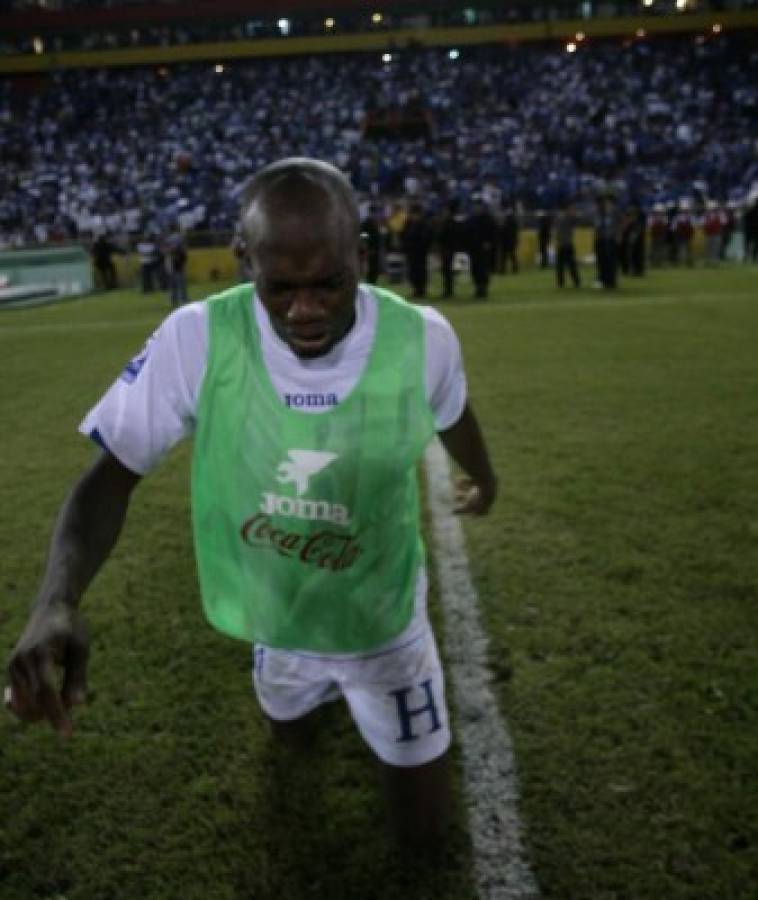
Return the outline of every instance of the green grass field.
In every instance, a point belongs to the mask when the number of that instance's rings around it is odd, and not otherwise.
[[[503,494],[490,517],[466,524],[468,549],[490,643],[496,696],[515,741],[526,842],[543,897],[574,900],[755,900],[758,877],[758,269],[730,269],[665,272],[623,284],[619,292],[556,290],[548,272],[497,279],[487,304],[462,299],[441,305],[462,338],[472,396],[500,474]],[[93,585],[83,606],[93,630],[92,703],[77,715],[75,738],[65,744],[49,731],[0,716],[0,899],[5,900],[222,900],[410,898],[474,900],[465,821],[461,821],[445,861],[403,859],[388,840],[377,772],[341,707],[327,710],[314,752],[304,760],[273,746],[251,695],[249,649],[213,633],[204,623],[197,596],[189,533],[188,448],[182,447],[138,489],[118,550]],[[165,298],[124,291],[49,307],[0,313],[2,472],[0,479],[0,642],[7,651],[14,645],[35,590],[55,510],[94,451],[76,432],[77,423],[167,311]]]

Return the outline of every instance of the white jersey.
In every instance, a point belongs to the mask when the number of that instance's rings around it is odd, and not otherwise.
[[[176,443],[193,434],[198,402],[206,368],[209,341],[207,304],[198,301],[179,308],[167,318],[82,422],[78,429],[112,453],[128,468],[142,476],[155,467]],[[325,355],[311,359],[299,358],[273,330],[267,313],[256,296],[252,302],[261,340],[263,360],[282,403],[316,415],[329,410],[349,394],[361,376],[373,344],[378,312],[376,294],[361,286],[356,297],[356,322],[348,334]],[[438,432],[454,426],[464,410],[467,392],[459,341],[447,320],[432,307],[418,307],[424,316],[426,345],[425,388]],[[410,625],[383,649],[407,646],[422,635],[426,626],[426,572],[421,570],[417,579],[415,613]],[[363,654],[345,654],[352,658]]]
[[[206,367],[209,340],[207,305],[199,301],[182,307],[169,316],[81,423],[78,429],[105,447],[132,471],[142,475],[154,468],[175,444],[194,433],[197,407]],[[305,412],[323,413],[347,396],[360,378],[373,345],[377,319],[377,298],[371,291],[361,287],[357,295],[355,324],[347,336],[325,355],[311,359],[300,359],[273,330],[268,315],[257,297],[253,301],[265,365],[282,402]],[[420,307],[426,326],[426,393],[438,431],[446,430],[459,419],[466,401],[466,387],[459,342],[448,321],[431,307]]]

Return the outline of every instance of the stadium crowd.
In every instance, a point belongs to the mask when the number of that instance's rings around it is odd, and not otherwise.
[[[402,49],[383,59],[373,54],[261,60],[230,65],[54,73],[46,90],[21,102],[6,80],[0,93],[0,236],[5,246],[75,239],[103,232],[159,233],[178,221],[183,230],[229,231],[236,219],[239,189],[247,176],[271,160],[296,154],[328,159],[347,172],[366,201],[388,203],[402,198],[437,216],[453,201],[466,213],[478,197],[492,208],[513,204],[523,211],[554,210],[571,201],[592,205],[598,193],[611,191],[622,206],[689,203],[704,208],[706,200],[735,205],[746,200],[758,178],[758,49],[750,36],[722,35],[709,40],[677,39],[580,45],[576,53],[542,46],[471,48],[456,54],[440,49]],[[416,131],[402,134],[393,126],[371,133],[366,124],[384,115],[396,123],[410,121]]]

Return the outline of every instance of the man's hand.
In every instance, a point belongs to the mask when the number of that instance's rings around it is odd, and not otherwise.
[[[87,699],[86,682],[89,642],[86,626],[77,609],[82,595],[115,544],[125,518],[131,493],[141,477],[123,465],[115,456],[105,450],[74,486],[60,510],[53,534],[44,577],[26,627],[8,661],[9,684],[4,690],[4,701],[7,708],[23,721],[32,722],[47,719],[55,730],[66,737],[73,733],[69,710]],[[62,680],[56,672],[56,666],[63,668]]]
[[[487,514],[496,497],[496,483],[492,481],[486,485],[479,484],[469,477],[463,476],[456,479],[455,490],[455,503],[453,511],[456,514],[467,514],[479,516]]]
[[[85,702],[87,697],[86,677],[89,652],[89,639],[85,623],[79,613],[62,603],[48,606],[39,606],[34,609],[23,633],[12,653],[8,665],[9,684],[4,690],[4,701],[7,708],[24,722],[36,722],[45,718],[60,735],[70,737],[73,728],[69,712],[74,705]],[[63,677],[60,686],[55,666],[63,667]]]
[[[450,428],[439,433],[439,437],[446,450],[466,475],[456,480],[454,513],[458,514],[483,515],[487,514],[496,497],[497,491],[497,478],[493,470],[485,444],[476,418],[468,402],[458,421]]]

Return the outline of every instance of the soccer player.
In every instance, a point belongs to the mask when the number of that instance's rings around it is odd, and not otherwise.
[[[419,523],[416,465],[434,431],[466,474],[459,497],[459,513],[485,514],[496,497],[496,481],[477,422],[468,403],[458,341],[448,323],[432,309],[412,306],[390,293],[359,284],[359,213],[349,182],[331,165],[311,159],[289,159],[270,165],[255,175],[244,191],[242,220],[255,281],[184,307],[170,315],[79,427],[102,447],[102,453],[74,487],[59,515],[42,584],[27,624],[11,656],[6,704],[23,721],[48,720],[63,736],[72,733],[71,706],[85,700],[88,642],[78,606],[82,594],[116,543],[135,485],[181,439],[193,434],[192,517],[202,599],[207,619],[220,631],[253,643],[253,678],[258,699],[275,735],[296,745],[306,742],[312,713],[327,702],[344,696],[356,725],[386,771],[391,807],[402,835],[427,841],[441,836],[450,799],[446,761],[450,732],[439,657],[426,612],[427,582]],[[60,688],[55,677],[55,665],[64,669]]]

